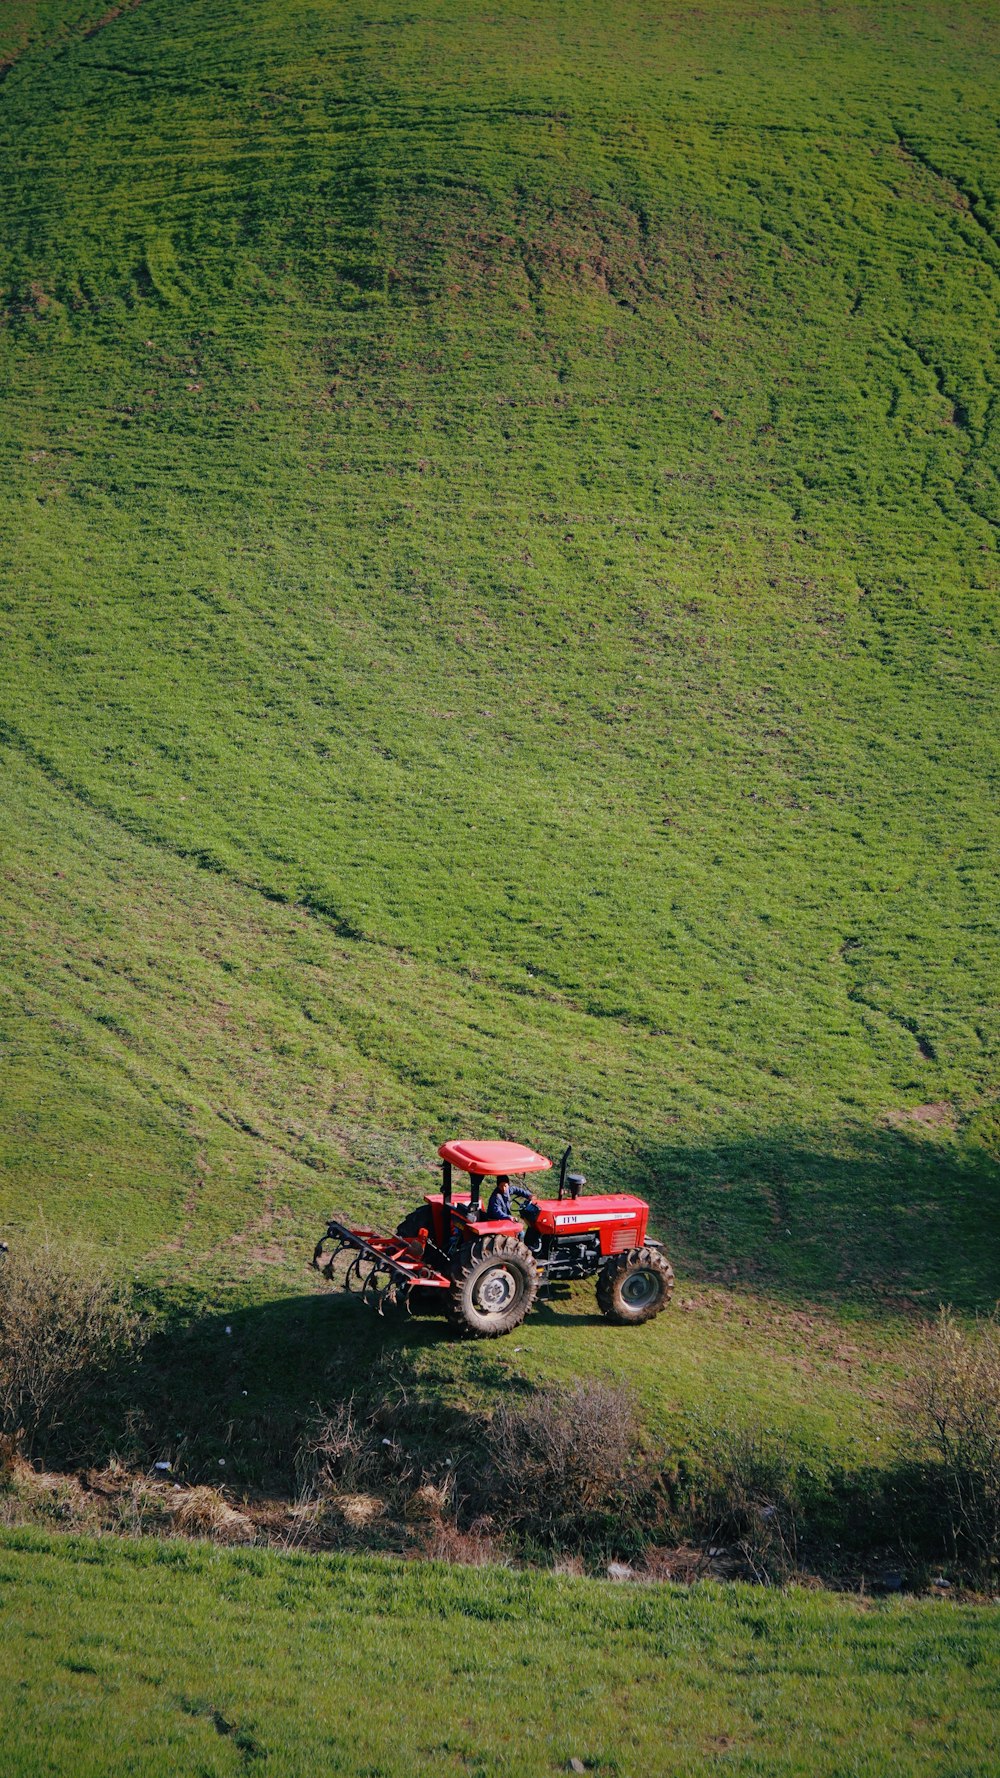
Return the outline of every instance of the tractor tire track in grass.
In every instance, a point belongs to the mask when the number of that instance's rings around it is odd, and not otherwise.
[[[63,49],[69,40],[87,41],[97,36],[122,16],[137,9],[144,0],[122,0],[121,4],[113,6],[92,22],[86,22],[86,12],[90,9],[84,8],[84,18],[75,23],[69,20],[59,35],[47,39],[32,36],[30,14],[24,28],[24,36],[19,49],[0,54],[0,86],[25,55],[43,55],[50,51]]]
[[[969,439],[969,452],[967,466],[952,482],[953,491],[974,518],[1000,533],[1000,520],[981,507],[962,486],[972,469],[980,464],[992,475],[996,486],[996,468],[987,455],[995,425],[996,391],[992,396],[988,405],[983,429],[973,425],[967,403],[951,389],[945,372],[923,345],[912,337],[901,335],[902,344],[913,354],[932,379],[937,395],[949,411],[949,422]],[[944,516],[950,520],[952,516],[942,496],[938,493],[937,498]]]
[[[950,195],[952,202],[976,224],[980,237],[980,248],[983,252],[983,261],[996,276],[1000,276],[1000,242],[988,212],[983,208],[981,194],[964,181],[947,172],[926,148],[911,136],[903,134],[897,128],[896,139],[902,153],[933,175]]]
[[[112,805],[94,797],[92,793],[66,776],[47,755],[7,722],[0,719],[0,745],[16,746],[42,773],[55,788],[142,843],[194,867],[220,877],[235,888],[260,896],[266,901],[306,912],[347,941],[368,944],[376,943],[318,896],[307,894],[300,899],[294,899],[260,882],[253,882],[241,877],[205,849],[171,844],[156,830],[133,816],[125,817]]]

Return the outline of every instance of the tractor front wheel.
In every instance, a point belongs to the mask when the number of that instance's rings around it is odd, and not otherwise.
[[[649,1248],[635,1248],[624,1252],[607,1263],[599,1272],[596,1289],[598,1306],[605,1318],[620,1324],[638,1324],[652,1319],[668,1305],[674,1288],[674,1274],[670,1265],[663,1255]]]
[[[493,1235],[471,1241],[462,1248],[454,1261],[448,1311],[451,1323],[473,1337],[492,1338],[508,1333],[520,1325],[534,1302],[538,1286],[538,1274],[530,1251],[517,1236]]]

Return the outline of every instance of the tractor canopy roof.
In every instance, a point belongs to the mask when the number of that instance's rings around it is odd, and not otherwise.
[[[443,1143],[438,1151],[441,1158],[465,1171],[479,1175],[497,1175],[518,1174],[551,1169],[551,1161],[527,1147],[513,1142],[501,1141],[478,1142],[458,1140]]]

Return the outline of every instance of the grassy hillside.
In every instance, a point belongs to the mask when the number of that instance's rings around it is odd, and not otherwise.
[[[762,1596],[743,1589],[635,1589],[571,1579],[356,1560],[225,1554],[187,1546],[110,1544],[6,1533],[0,1551],[5,1616],[20,1632],[1,1641],[0,1749],[9,1778],[71,1770],[75,1778],[171,1773],[216,1778],[250,1769],[287,1778],[329,1770],[397,1775],[430,1770],[533,1777],[567,1771],[572,1759],[601,1774],[734,1773],[886,1778],[920,1772],[991,1774],[997,1663],[995,1610],[915,1604],[871,1606],[820,1595]],[[27,1678],[18,1657],[25,1634],[34,1654]]]
[[[980,1308],[997,1296],[997,485],[997,15],[989,5],[562,4],[537,15],[424,0],[402,13],[375,0],[147,0],[118,10],[47,0],[4,9],[0,122],[5,198],[0,230],[0,738],[3,766],[0,1142],[3,1228],[107,1245],[196,1305],[236,1280],[250,1304],[307,1291],[300,1265],[333,1205],[388,1220],[430,1181],[426,1162],[446,1133],[511,1133],[552,1151],[571,1136],[590,1176],[646,1192],[695,1306],[629,1343],[587,1323],[591,1298],[525,1332],[529,1374],[609,1367],[631,1374],[658,1410],[738,1399],[832,1442],[854,1440],[899,1357],[879,1318],[943,1299]],[[475,1358],[429,1346],[440,1375],[471,1388]]]

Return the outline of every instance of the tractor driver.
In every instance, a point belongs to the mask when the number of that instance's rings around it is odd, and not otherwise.
[[[524,1186],[511,1187],[509,1177],[505,1175],[498,1175],[487,1205],[487,1220],[510,1220],[517,1214],[528,1215],[534,1207],[530,1194]],[[520,1210],[516,1213],[511,1201],[516,1198],[522,1201]]]

